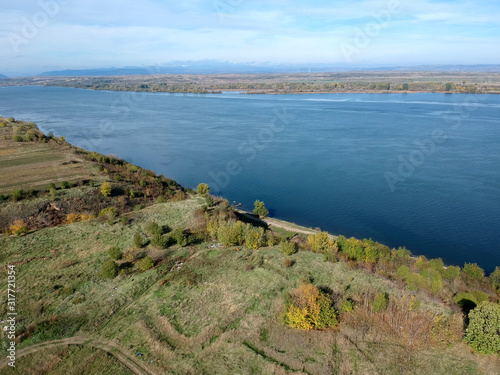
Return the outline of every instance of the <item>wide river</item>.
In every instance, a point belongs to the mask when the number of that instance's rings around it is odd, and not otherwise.
[[[477,262],[490,273],[500,262],[500,96],[445,94],[319,94],[297,95],[250,95],[235,93],[196,95],[94,91],[68,88],[8,87],[0,89],[0,115],[36,122],[42,131],[64,137],[70,143],[105,154],[112,154],[174,179],[186,187],[196,188],[198,183],[207,181],[213,193],[241,203],[244,209],[252,209],[255,199],[264,200],[272,216],[307,226],[321,228],[335,234],[373,239],[393,247],[405,246],[415,254],[444,258],[445,263],[462,265],[466,262]]]

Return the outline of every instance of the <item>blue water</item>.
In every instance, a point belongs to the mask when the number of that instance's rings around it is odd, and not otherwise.
[[[500,96],[485,95],[415,94],[322,94],[300,95],[244,95],[236,93],[217,95],[184,95],[93,91],[67,88],[11,87],[0,89],[0,115],[36,122],[45,133],[52,132],[79,146],[106,154],[113,154],[174,179],[185,186],[195,188],[199,182],[209,182],[212,192],[243,204],[243,208],[250,209],[256,199],[263,200],[273,216],[307,226],[319,227],[332,233],[374,239],[392,247],[405,246],[416,254],[442,258],[448,263],[461,265],[465,262],[477,262],[489,272],[500,262]]]

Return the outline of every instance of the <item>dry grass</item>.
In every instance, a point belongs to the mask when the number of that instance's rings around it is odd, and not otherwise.
[[[11,126],[6,128],[0,128],[0,193],[7,193],[17,189],[21,189],[25,190],[42,188],[47,190],[47,186],[52,182],[56,183],[64,181],[78,181],[84,179],[90,179],[96,173],[95,166],[90,162],[70,151],[64,150],[58,145],[48,143],[34,142],[14,142],[12,139],[13,132]],[[8,139],[3,139],[5,135]]]

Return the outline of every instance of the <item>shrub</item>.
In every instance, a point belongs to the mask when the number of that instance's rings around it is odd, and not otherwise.
[[[165,197],[160,195],[160,196],[157,197],[156,202],[157,203],[164,203],[165,201]]]
[[[116,218],[118,216],[118,212],[116,208],[114,207],[108,207],[100,211],[99,216],[100,217],[105,220],[108,220]]]
[[[136,232],[134,235],[133,239],[133,243],[136,248],[142,248],[144,245],[144,240],[140,233]]]
[[[436,271],[441,272],[444,270],[444,263],[442,259],[440,258],[436,258],[438,259],[433,259],[429,260],[429,266]]]
[[[266,209],[265,204],[264,202],[257,200],[254,203],[254,208],[253,213],[262,217],[267,217],[269,213],[270,212]]]
[[[113,260],[117,260],[121,258],[122,256],[122,251],[117,247],[110,247],[108,250],[108,254],[111,259]]]
[[[345,299],[344,299],[339,307],[340,310],[345,313],[349,313],[354,311],[356,306],[355,305],[354,301],[348,298],[347,298]]]
[[[183,247],[187,245],[187,239],[185,235],[184,230],[181,228],[176,228],[170,233],[170,237],[180,246]]]
[[[381,312],[386,310],[387,309],[388,297],[386,293],[379,292],[376,296],[373,305],[373,310],[376,312]]]
[[[483,302],[488,302],[489,300],[488,296],[484,292],[478,291],[471,291],[469,292],[464,292],[458,293],[454,296],[453,301],[463,309],[467,313]]]
[[[293,266],[295,263],[295,261],[288,258],[286,258],[285,260],[284,258],[283,265],[288,268]]]
[[[319,291],[317,287],[309,283],[301,285],[296,289],[290,293],[285,302],[285,310],[282,316],[284,322],[292,327],[306,330],[317,329],[323,329],[328,327],[337,326],[337,321],[336,314],[331,299],[325,294]]]
[[[160,233],[155,233],[151,239],[151,243],[150,241],[151,246],[162,248],[164,248],[166,247],[168,242],[166,238]]]
[[[49,192],[51,189],[56,189],[56,186],[54,182],[51,182],[48,187]]]
[[[226,222],[219,223],[217,230],[217,236],[218,240],[222,243],[222,245],[227,247],[230,246],[242,245],[244,240],[243,235],[243,224],[239,221],[230,221]]]
[[[9,232],[17,236],[21,236],[28,233],[28,226],[21,220],[15,220],[9,227]]]
[[[489,278],[492,285],[495,289],[499,290],[500,288],[500,267],[497,266],[495,270],[490,274]]]
[[[473,279],[481,280],[484,276],[484,270],[479,266],[475,263],[465,263],[463,270],[463,273]]]
[[[298,251],[296,243],[291,241],[282,241],[280,244],[280,251],[289,256],[294,254]]]
[[[318,233],[309,235],[307,242],[313,252],[321,253],[325,253],[325,252],[330,250],[336,252],[338,249],[337,245],[334,240],[329,238],[328,232],[320,232]]]
[[[399,267],[398,267],[396,272],[398,276],[404,279],[408,278],[409,277],[411,273],[409,267],[403,265]]]
[[[17,201],[17,200],[21,200],[23,197],[23,190],[21,189],[17,189],[19,190],[14,190],[12,194],[13,199]]]
[[[154,261],[150,256],[146,256],[146,257],[142,259],[139,265],[139,268],[144,271],[151,269],[154,265]]]
[[[161,234],[159,235],[163,234],[163,230],[161,226],[155,222],[153,221],[148,221],[145,226],[145,231],[150,235]]]
[[[100,271],[101,277],[108,279],[111,279],[116,277],[118,273],[119,269],[118,265],[111,259],[107,259],[102,265]]]
[[[6,200],[7,198],[7,196],[3,194],[0,194],[0,201]]]
[[[72,213],[71,213],[66,216],[66,223],[69,224],[75,223],[81,221],[81,217],[80,214]]]
[[[139,204],[134,207],[134,211],[139,211],[145,208],[146,207],[142,204]]]
[[[210,191],[209,186],[205,183],[200,183],[197,187],[197,194],[201,196],[202,197],[207,197]]]
[[[107,182],[104,182],[101,186],[100,190],[102,195],[105,197],[107,197],[111,195],[112,189],[111,185]]]
[[[61,188],[64,189],[69,189],[71,186],[69,182],[68,181],[65,181],[61,182]]]
[[[210,195],[209,195],[205,198],[205,202],[207,206],[207,207],[211,208],[210,207],[214,206],[214,198]]]
[[[20,135],[15,135],[13,139],[14,139],[15,142],[23,142],[23,137]]]
[[[466,340],[470,346],[480,353],[487,354],[500,354],[500,305],[487,302],[483,302],[469,313],[469,325],[466,330]]]
[[[55,201],[57,199],[58,195],[57,190],[54,188],[50,188],[49,194],[50,198],[51,201]]]
[[[174,202],[176,202],[184,200],[187,198],[186,194],[182,191],[178,191],[171,200]]]
[[[244,239],[245,246],[249,249],[251,249],[255,250],[259,248],[259,231],[252,226],[250,225],[246,228],[245,235],[245,241]]]
[[[460,267],[456,266],[449,266],[443,270],[443,277],[449,281],[452,281],[457,278],[460,274]]]

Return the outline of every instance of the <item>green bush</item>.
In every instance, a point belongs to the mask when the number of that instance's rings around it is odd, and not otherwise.
[[[150,242],[151,246],[157,247],[160,248],[164,248],[166,247],[168,242],[166,238],[160,233],[155,233],[152,237]]]
[[[23,190],[19,189],[18,190],[14,190],[12,194],[13,199],[17,201],[17,200],[21,200],[23,197]]]
[[[160,225],[153,221],[148,221],[145,226],[145,230],[149,235],[153,236],[157,234],[161,235],[163,234],[163,230],[161,226]]]
[[[396,272],[398,276],[404,279],[408,278],[409,277],[411,273],[409,267],[403,265],[399,267],[398,267]]]
[[[14,139],[15,142],[23,142],[23,137],[20,135],[15,135],[13,139]]]
[[[63,189],[67,189],[71,187],[70,183],[68,181],[65,181],[61,182],[61,188]]]
[[[463,273],[473,279],[475,279],[479,280],[483,278],[485,274],[483,269],[475,263],[465,263],[463,270]]]
[[[207,206],[207,207],[211,208],[210,207],[214,206],[214,198],[210,195],[209,195],[205,198],[205,202]]]
[[[243,232],[243,223],[239,221],[230,221],[226,222],[221,222],[217,229],[217,236],[218,240],[222,243],[222,245],[227,247],[232,246],[242,245],[244,240]]]
[[[449,281],[452,281],[456,279],[460,274],[461,269],[457,266],[448,266],[447,268],[443,270],[443,277]]]
[[[181,228],[176,228],[170,233],[170,237],[180,246],[183,247],[187,245],[187,239],[185,235],[184,230]]]
[[[117,276],[119,269],[118,265],[111,259],[109,259],[105,261],[101,267],[100,271],[101,277],[106,278],[110,278],[108,279],[114,278]]]
[[[151,269],[154,265],[154,260],[149,256],[147,256],[141,260],[139,266],[140,269],[144,271]]]
[[[295,242],[289,241],[282,241],[280,244],[280,251],[284,253],[286,255],[292,255],[296,253],[297,253],[298,249],[297,250],[297,245]]]
[[[500,290],[500,267],[497,266],[495,270],[490,274],[489,278],[492,285],[495,289]]]
[[[487,354],[500,354],[500,305],[488,302],[482,302],[473,310],[469,313],[469,324],[466,330],[466,340],[470,346],[480,353]]]
[[[442,259],[440,258],[436,258],[438,259],[433,259],[429,260],[429,267],[439,272],[442,272],[444,268],[444,263]]]
[[[463,309],[467,313],[483,302],[488,302],[489,300],[488,296],[484,292],[478,291],[471,291],[469,292],[464,292],[458,293],[454,296],[453,301]]]
[[[339,307],[339,310],[345,313],[349,313],[355,310],[355,302],[350,299],[347,298],[343,300]]]
[[[117,247],[112,247],[108,249],[108,254],[111,259],[116,260],[120,259],[122,256],[122,251]]]
[[[136,232],[134,235],[133,239],[133,243],[136,248],[142,248],[144,245],[144,240],[140,233]]]
[[[262,217],[267,217],[269,213],[270,212],[266,209],[265,204],[264,202],[257,200],[254,203],[254,208],[253,213]]]
[[[197,193],[202,197],[207,197],[210,191],[209,186],[205,183],[200,183],[197,187]]]
[[[379,292],[376,296],[373,305],[373,310],[376,312],[382,312],[386,310],[387,309],[388,297],[386,293]]]

